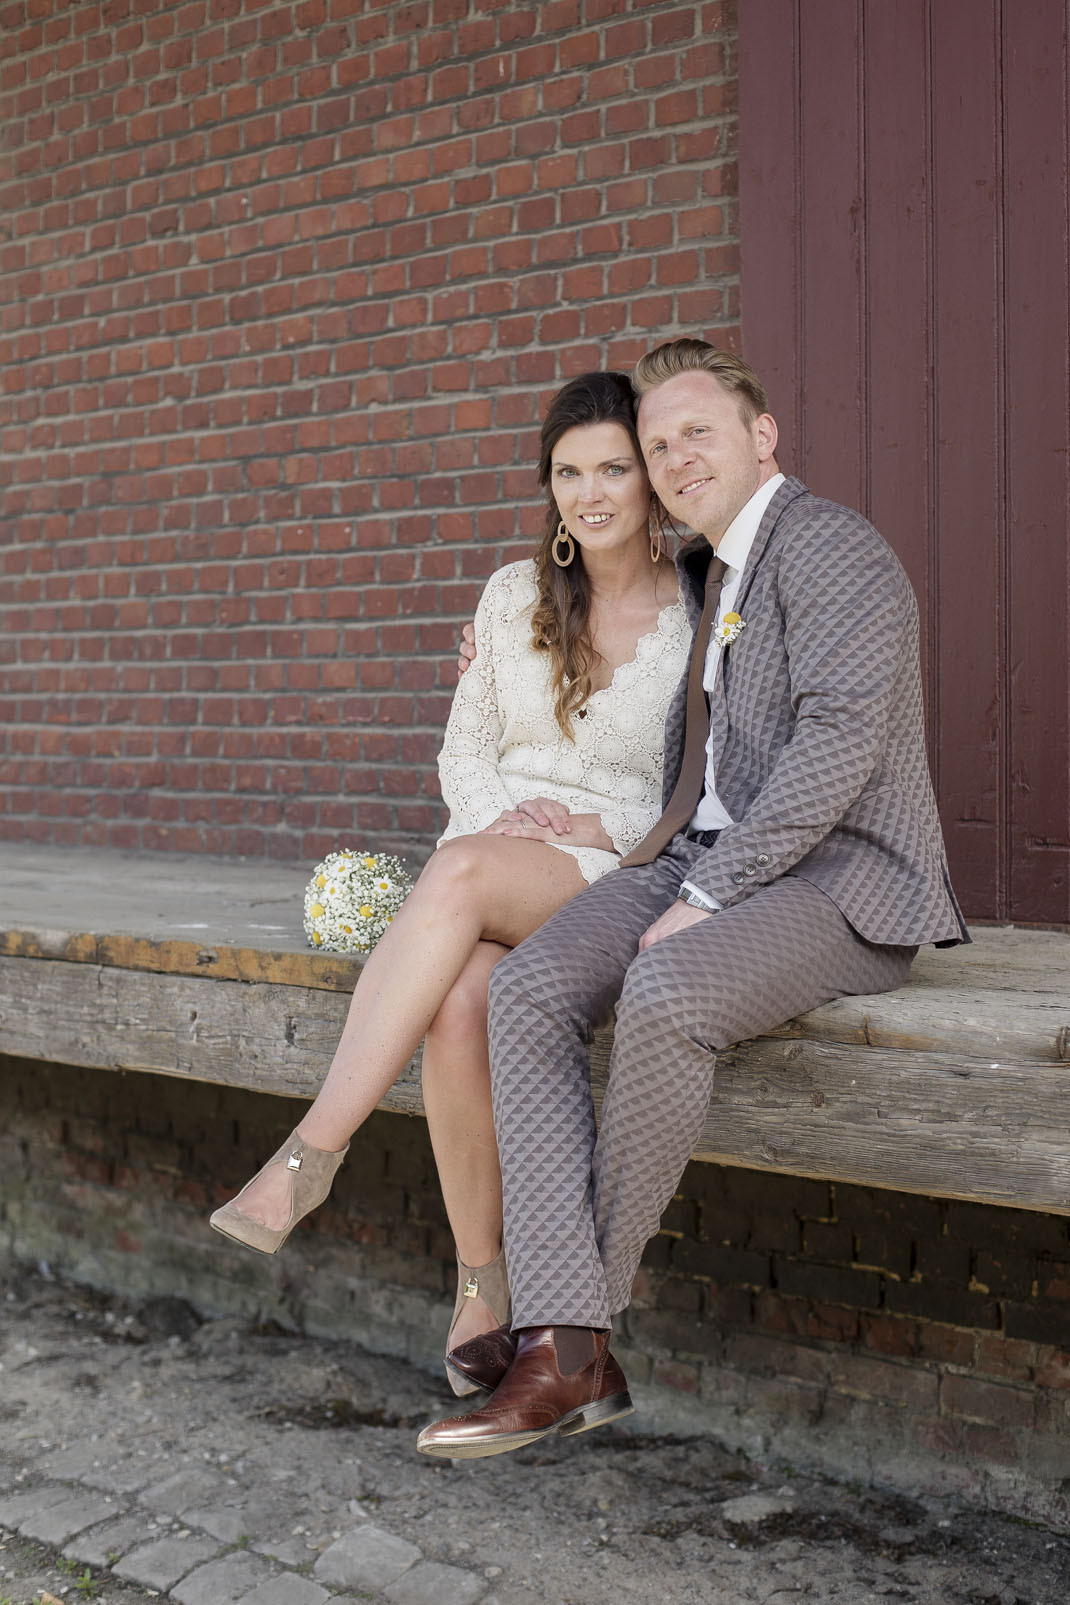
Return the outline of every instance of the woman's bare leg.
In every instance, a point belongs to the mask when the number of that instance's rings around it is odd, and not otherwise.
[[[296,1129],[315,1148],[338,1152],[372,1111],[406,1065],[481,939],[513,947],[584,885],[574,858],[547,844],[496,835],[458,837],[436,852],[394,921],[361,970],[341,1038],[322,1089]],[[284,1166],[275,1166],[256,1179],[242,1197],[241,1212],[276,1230],[286,1225],[290,1209],[290,1181]]]
[[[490,971],[510,949],[500,944],[480,940],[425,1036],[422,1059],[423,1100],[445,1204],[460,1261],[470,1268],[483,1267],[499,1255],[502,1239],[501,1178],[493,1120],[487,1033],[487,997]],[[464,1300],[452,1336],[453,1347],[497,1326],[500,1319],[479,1296]]]

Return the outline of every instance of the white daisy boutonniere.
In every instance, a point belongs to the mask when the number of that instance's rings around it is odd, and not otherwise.
[[[746,626],[745,622],[739,614],[733,611],[728,611],[717,627],[716,636],[722,647],[726,646],[738,640]]]

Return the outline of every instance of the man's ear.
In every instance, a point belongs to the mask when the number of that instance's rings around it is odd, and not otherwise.
[[[764,463],[772,459],[775,455],[778,439],[778,429],[774,418],[768,414],[760,414],[754,423],[756,428],[759,460]]]

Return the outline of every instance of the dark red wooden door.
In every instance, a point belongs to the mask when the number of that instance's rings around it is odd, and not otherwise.
[[[910,573],[921,603],[932,764],[955,884],[969,916],[1045,923],[1070,921],[1070,547],[1067,536],[1068,478],[1068,6],[1058,0],[746,0],[740,7],[742,307],[744,352],[768,382],[784,443],[780,459],[818,492],[862,509],[890,540]]]

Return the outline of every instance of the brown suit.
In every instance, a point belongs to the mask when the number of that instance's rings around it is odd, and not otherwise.
[[[746,627],[723,652],[710,710],[718,793],[734,820],[708,849],[680,834],[651,862],[624,868],[584,891],[496,967],[491,986],[491,1051],[515,1325],[603,1326],[626,1304],[641,1253],[675,1187],[706,1114],[716,1049],[760,1032],[835,996],[886,990],[902,983],[918,943],[969,940],[949,884],[924,749],[916,603],[902,567],[881,537],[857,513],[819,499],[790,478],[774,493],[752,546],[734,606]],[[640,952],[638,938],[674,900],[685,877],[722,905],[721,911]],[[610,1082],[596,1136],[585,1049],[592,1028],[613,1016],[616,1023]],[[710,546],[701,538],[684,549],[679,563],[686,602],[697,619]],[[675,785],[683,746],[684,685],[672,703],[667,726],[665,796]]]

